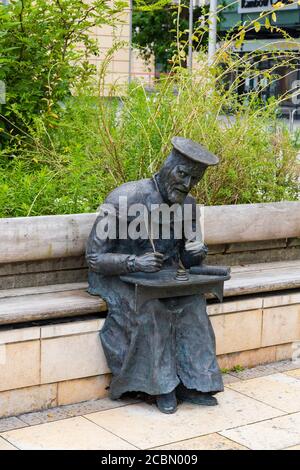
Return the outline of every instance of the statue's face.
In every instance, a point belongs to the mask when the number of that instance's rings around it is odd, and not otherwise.
[[[169,171],[168,175],[164,175],[164,187],[167,198],[170,203],[177,203],[182,204],[190,191],[202,178],[204,174],[206,167],[202,165],[192,162],[187,161],[176,165]]]

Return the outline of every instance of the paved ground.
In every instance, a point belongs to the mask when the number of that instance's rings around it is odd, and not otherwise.
[[[132,449],[245,449],[300,449],[300,366],[287,360],[238,372],[233,372],[224,375],[225,392],[218,395],[220,405],[216,407],[202,407],[182,403],[175,415],[164,415],[159,412],[154,404],[134,401],[113,401],[105,399],[76,404],[0,420],[0,450],[7,449],[93,449],[97,450]]]

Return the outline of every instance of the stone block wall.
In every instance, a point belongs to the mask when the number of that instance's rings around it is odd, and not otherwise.
[[[87,317],[83,319],[52,322],[52,324],[20,325],[16,328],[1,327],[0,332],[0,417],[11,416],[30,411],[50,408],[55,406],[69,404],[107,396],[110,376],[99,337],[99,332],[104,322],[104,318]],[[227,300],[223,304],[209,303],[208,310],[216,336],[218,361],[221,368],[231,369],[236,366],[247,367],[291,358],[299,342],[300,334],[300,290],[281,294],[263,295]]]

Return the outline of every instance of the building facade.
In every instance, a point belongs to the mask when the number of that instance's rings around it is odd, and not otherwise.
[[[225,0],[228,6],[221,12],[220,31],[220,40],[230,31],[235,31],[238,26],[255,20],[261,23],[261,28],[256,32],[254,27],[246,33],[245,40],[238,51],[241,55],[250,53],[256,50],[265,51],[265,60],[261,61],[258,66],[261,70],[270,69],[274,64],[274,59],[271,52],[275,50],[287,51],[292,59],[290,68],[284,65],[281,68],[279,63],[276,69],[276,75],[280,75],[281,79],[270,81],[270,85],[265,90],[263,98],[266,99],[271,96],[281,95],[293,89],[296,83],[299,88],[300,80],[300,7],[296,1],[293,3],[287,0],[280,0],[285,5],[278,9],[274,9],[273,6],[279,0],[240,0],[233,5],[230,0]],[[288,115],[292,112],[298,112],[298,103],[299,99],[291,98],[284,101],[282,108],[283,113]],[[276,11],[276,22],[275,15],[268,15],[270,26],[275,26],[287,32],[292,39],[284,38],[283,34],[270,27],[268,28],[264,27],[265,17],[261,19],[259,14]],[[250,90],[257,87],[260,76],[251,79],[245,80],[244,87],[241,92]]]
[[[137,50],[132,50],[130,55],[130,0],[124,0],[128,5],[127,9],[126,6],[119,15],[117,20],[114,26],[108,25],[104,25],[100,27],[96,27],[91,30],[91,36],[97,39],[99,46],[100,54],[96,56],[90,57],[90,62],[97,66],[98,72],[113,47],[114,51],[110,56],[110,59],[107,64],[105,79],[105,83],[104,94],[110,94],[112,89],[114,93],[118,92],[123,86],[129,82],[129,73],[132,79],[137,79],[142,81],[149,86],[153,85],[154,75],[154,64],[150,63],[149,65],[144,63]],[[8,5],[10,0],[0,0],[1,4]],[[92,3],[93,0],[86,0],[87,3]],[[113,4],[114,0],[108,0],[109,3]]]
[[[129,82],[129,77],[133,80],[141,80],[147,85],[152,86],[154,78],[154,64],[145,64],[137,50],[132,50],[130,55],[130,2],[127,0],[128,7],[121,12],[115,25],[111,26],[107,25],[94,28],[90,33],[97,38],[100,48],[100,55],[90,59],[92,63],[96,65],[99,70],[105,59],[114,46],[115,50],[111,57],[107,66],[107,72],[105,78],[105,93],[116,92]],[[90,2],[93,0],[87,0]]]

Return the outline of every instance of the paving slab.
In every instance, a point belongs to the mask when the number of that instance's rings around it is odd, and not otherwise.
[[[13,445],[22,450],[77,450],[117,450],[136,449],[134,446],[107,431],[88,420],[83,417],[76,417],[44,424],[11,431],[3,433],[2,436]]]
[[[288,415],[232,429],[221,432],[223,436],[233,440],[253,450],[278,450],[293,446],[300,444],[300,412]]]
[[[280,361],[276,363],[274,363],[274,367],[278,370],[276,371],[282,372],[292,370],[299,369],[299,361],[286,360],[284,361]]]
[[[235,382],[237,382],[241,379],[239,378],[228,373],[229,374],[223,374],[223,377],[222,375],[224,385]]]
[[[17,450],[16,447],[15,447],[8,442],[2,438],[0,436],[0,451],[5,450]]]
[[[280,361],[264,364],[249,368],[247,368],[241,371],[230,371],[230,375],[235,377],[241,380],[248,380],[252,378],[255,378],[263,376],[271,375],[278,372],[283,372],[293,370],[299,368],[299,364],[291,360],[283,360],[285,361]]]
[[[182,441],[154,448],[151,450],[214,450],[248,450],[246,447],[239,444],[216,433],[208,435]]]
[[[236,371],[238,372],[231,371],[230,374],[235,377],[241,380],[247,380],[253,378],[261,377],[262,376],[271,375],[279,371],[276,368],[273,364],[265,364],[267,365],[262,365],[251,368],[246,369],[242,371]]]
[[[26,427],[27,425],[26,423],[17,417],[11,417],[7,418],[4,418],[0,419],[0,432],[8,431],[14,429]]]
[[[38,412],[27,413],[19,416],[20,419],[29,425],[36,425],[59,420],[83,415],[94,412],[106,410],[123,406],[138,402],[138,400],[127,399],[119,400],[112,400],[107,398],[97,400],[93,400],[70,405],[61,406]]]
[[[286,375],[288,374],[279,373],[267,376],[229,384],[228,383],[227,387],[269,405],[286,412],[289,413],[300,411],[300,381],[296,378]]]
[[[171,415],[162,414],[154,404],[142,403],[87,415],[86,418],[120,437],[124,438],[134,445],[143,449],[160,446],[208,434],[254,422],[282,415],[283,412],[245,396],[232,390],[226,389],[224,393],[218,394],[219,406],[207,407],[184,403],[180,405],[177,412]]]
[[[295,369],[297,370],[293,370],[285,372],[286,375],[299,379],[300,379],[300,369]]]
[[[300,444],[295,446],[289,447],[283,450],[300,450]]]
[[[212,449],[216,450],[277,449],[300,450],[299,434],[300,430],[300,367],[291,361],[283,361],[236,372],[231,371],[223,375],[226,391],[217,395],[220,405],[216,407],[204,407],[188,404],[180,404],[176,415],[164,415],[159,412],[153,402],[144,403],[137,399],[125,399],[114,401],[107,398],[53,408],[39,412],[33,412],[14,417],[0,419],[0,450],[19,449],[130,449],[145,448],[172,450],[197,450]]]

